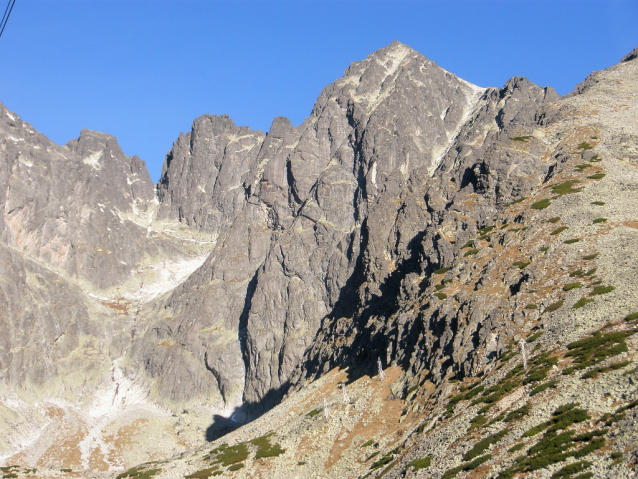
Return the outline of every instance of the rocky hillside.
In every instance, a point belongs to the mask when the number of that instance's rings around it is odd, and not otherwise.
[[[6,432],[0,446],[8,474],[47,477],[117,476],[169,478],[244,477],[633,477],[638,458],[636,372],[638,336],[638,277],[633,266],[638,245],[638,64],[635,51],[614,67],[592,74],[566,98],[517,76],[500,88],[481,89],[462,80],[397,41],[356,63],[321,93],[307,121],[296,127],[277,117],[267,135],[234,124],[227,116],[203,116],[174,143],[155,191],[140,160],[124,156],[112,137],[88,131],[64,147],[53,144],[5,108],[1,116],[3,217],[1,250],[3,257],[0,365],[0,429]]]

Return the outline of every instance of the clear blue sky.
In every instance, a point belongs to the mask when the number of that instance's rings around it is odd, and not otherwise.
[[[262,1],[172,0],[18,0],[0,43],[0,101],[58,144],[77,137],[83,127],[116,135],[126,154],[136,154],[146,161],[153,179],[158,180],[165,155],[181,131],[188,131],[194,118],[202,114],[229,114],[237,124],[267,131],[274,116],[283,115],[298,125],[309,113],[322,88],[342,75],[347,65],[396,40],[406,43],[449,71],[479,86],[501,86],[513,75],[525,76],[539,84],[552,86],[564,95],[592,71],[610,66],[638,45],[638,1],[536,0],[483,1],[319,0]],[[7,0],[0,0],[3,12]]]

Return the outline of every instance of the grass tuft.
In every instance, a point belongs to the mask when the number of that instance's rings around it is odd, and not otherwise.
[[[565,301],[561,300],[559,301],[558,301],[549,305],[545,310],[545,312],[553,312],[557,310],[561,307],[563,306],[564,302]]]
[[[541,210],[546,208],[550,206],[551,202],[549,199],[544,199],[539,201],[532,204],[530,208],[537,210]]]
[[[606,294],[609,293],[615,289],[613,286],[596,286],[590,294],[590,296]]]
[[[551,187],[552,190],[556,195],[561,196],[568,194],[571,194],[579,192],[583,189],[582,188],[576,189],[572,188],[574,184],[578,183],[578,180],[569,180],[562,183]]]
[[[417,459],[416,459],[407,464],[406,468],[408,468],[413,467],[415,472],[421,469],[424,469],[430,466],[432,460],[432,456],[426,456],[428,457]]]

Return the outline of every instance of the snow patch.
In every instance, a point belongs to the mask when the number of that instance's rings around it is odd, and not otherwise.
[[[173,260],[165,258],[159,262],[147,268],[138,271],[136,274],[142,274],[146,272],[150,269],[155,271],[154,275],[155,279],[147,283],[143,277],[139,278],[140,283],[134,292],[123,294],[124,298],[130,301],[144,302],[149,302],[161,295],[170,291],[182,283],[195,271],[201,266],[209,255],[209,251],[205,253],[192,257],[179,260]]]

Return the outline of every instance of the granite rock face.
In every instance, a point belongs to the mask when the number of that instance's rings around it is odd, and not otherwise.
[[[401,368],[405,384],[415,377],[446,389],[446,378],[462,379],[488,373],[513,338],[560,297],[551,288],[539,251],[513,253],[519,244],[536,244],[543,192],[552,191],[549,204],[580,190],[547,190],[564,176],[575,154],[585,163],[571,186],[596,180],[584,177],[583,169],[594,168],[603,152],[636,161],[633,131],[618,132],[598,151],[583,141],[603,135],[594,126],[581,124],[587,99],[600,103],[618,78],[636,70],[631,54],[613,69],[595,73],[563,100],[554,90],[515,76],[501,88],[478,88],[451,74],[407,46],[396,42],[349,66],[342,77],[322,90],[308,119],[295,128],[287,118],[275,118],[268,134],[237,125],[226,115],[196,118],[191,131],[178,137],[166,159],[159,184],[154,187],[141,159],[126,157],[112,136],[85,130],[66,146],[57,146],[5,108],[0,106],[0,270],[0,381],[21,397],[58,398],[85,404],[106,388],[113,397],[111,407],[121,408],[136,401],[162,406],[179,415],[198,407],[242,422],[266,411],[333,368],[347,368],[354,378],[375,374],[378,360]]]
[[[86,281],[98,288],[108,288],[122,282],[129,273],[130,267],[141,259],[145,246],[146,228],[155,202],[154,187],[144,164],[138,157],[126,158],[114,137],[106,134],[83,130],[79,138],[63,146],[56,145],[3,107],[0,113],[0,130],[3,160],[0,167],[0,200],[3,213],[0,225],[3,240],[10,246],[78,280]]]
[[[350,66],[342,77],[322,91],[308,119],[296,129],[284,118],[276,118],[267,137],[236,127],[225,117],[198,118],[190,134],[179,138],[168,157],[159,191],[160,200],[184,221],[205,229],[209,225],[220,230],[217,245],[197,276],[189,279],[168,301],[170,325],[164,319],[141,339],[136,350],[140,360],[158,343],[157,330],[176,337],[172,352],[185,361],[195,355],[197,366],[180,365],[187,372],[210,379],[185,392],[176,382],[166,386],[168,396],[187,400],[198,395],[221,394],[227,405],[256,404],[258,409],[272,406],[287,386],[290,375],[313,340],[320,323],[341,302],[347,285],[358,273],[357,264],[364,260],[374,264],[373,281],[380,282],[390,274],[393,248],[388,246],[397,194],[415,170],[434,171],[484,91],[454,76],[405,45],[397,42]],[[206,220],[192,209],[217,204],[216,220]],[[165,377],[157,356],[148,372],[153,378]],[[186,337],[206,331],[196,347]],[[207,337],[210,331],[223,331],[224,341]],[[193,180],[207,183],[196,194],[194,185]],[[223,170],[235,181],[220,181]],[[195,180],[184,171],[203,172]],[[241,150],[241,161],[234,161],[236,152]],[[204,315],[200,305],[211,303]],[[244,138],[240,146],[234,138]]]

